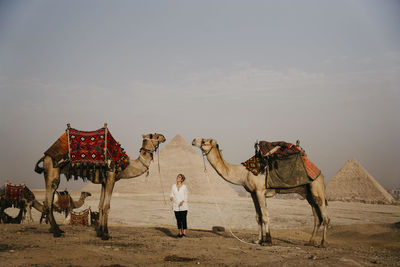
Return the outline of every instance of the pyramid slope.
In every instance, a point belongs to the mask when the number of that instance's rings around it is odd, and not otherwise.
[[[327,200],[354,201],[368,203],[380,203],[389,204],[394,201],[393,197],[362,167],[358,161],[353,158],[346,162],[346,163],[328,184],[326,190]]]
[[[212,195],[228,197],[237,197],[238,193],[225,181],[220,177],[210,165],[206,161],[207,177],[204,171],[204,163],[202,157],[196,152],[192,146],[188,144],[182,136],[176,135],[170,142],[165,145],[155,157],[149,168],[149,176],[143,175],[130,179],[124,179],[117,182],[114,188],[114,192],[119,193],[150,194],[165,194],[168,198],[172,184],[176,183],[176,177],[178,173],[183,173],[186,178],[185,183],[189,190],[190,194],[197,195]],[[83,189],[92,192],[96,192],[100,191],[100,185],[89,184]],[[160,165],[160,173],[158,168]]]

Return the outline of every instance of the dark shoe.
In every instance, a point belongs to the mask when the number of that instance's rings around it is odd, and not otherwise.
[[[183,234],[179,234],[178,233],[177,238],[182,238],[183,236]]]

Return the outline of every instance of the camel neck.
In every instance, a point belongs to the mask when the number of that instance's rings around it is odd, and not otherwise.
[[[246,172],[245,168],[241,165],[233,165],[225,161],[219,149],[215,147],[213,147],[209,152],[207,155],[207,158],[210,163],[220,176],[225,180],[230,183],[243,186],[246,176]]]
[[[143,150],[141,150],[139,157],[132,161],[131,159],[128,165],[123,171],[119,173],[117,178],[120,179],[127,179],[136,177],[141,175],[147,171],[152,159],[152,155]]]

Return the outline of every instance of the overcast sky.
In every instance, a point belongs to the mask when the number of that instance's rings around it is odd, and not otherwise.
[[[34,165],[44,152],[65,130],[67,123],[79,130],[96,130],[106,121],[113,135],[126,149],[131,158],[136,158],[141,144],[141,134],[155,132],[163,133],[169,141],[179,133],[189,142],[195,137],[212,137],[218,141],[228,162],[239,164],[254,155],[253,143],[258,140],[295,142],[299,138],[309,157],[323,172],[327,183],[350,158],[355,158],[384,187],[400,186],[400,1],[183,1],[37,1],[2,0],[0,6],[0,181],[25,182],[30,188],[44,188],[44,176],[34,173]],[[76,182],[62,183],[61,188],[77,189],[83,184]]]

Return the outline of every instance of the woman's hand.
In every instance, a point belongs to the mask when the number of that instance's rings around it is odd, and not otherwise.
[[[170,197],[170,201],[173,201],[173,197]]]
[[[179,206],[182,206],[184,202],[183,199],[179,204]]]

